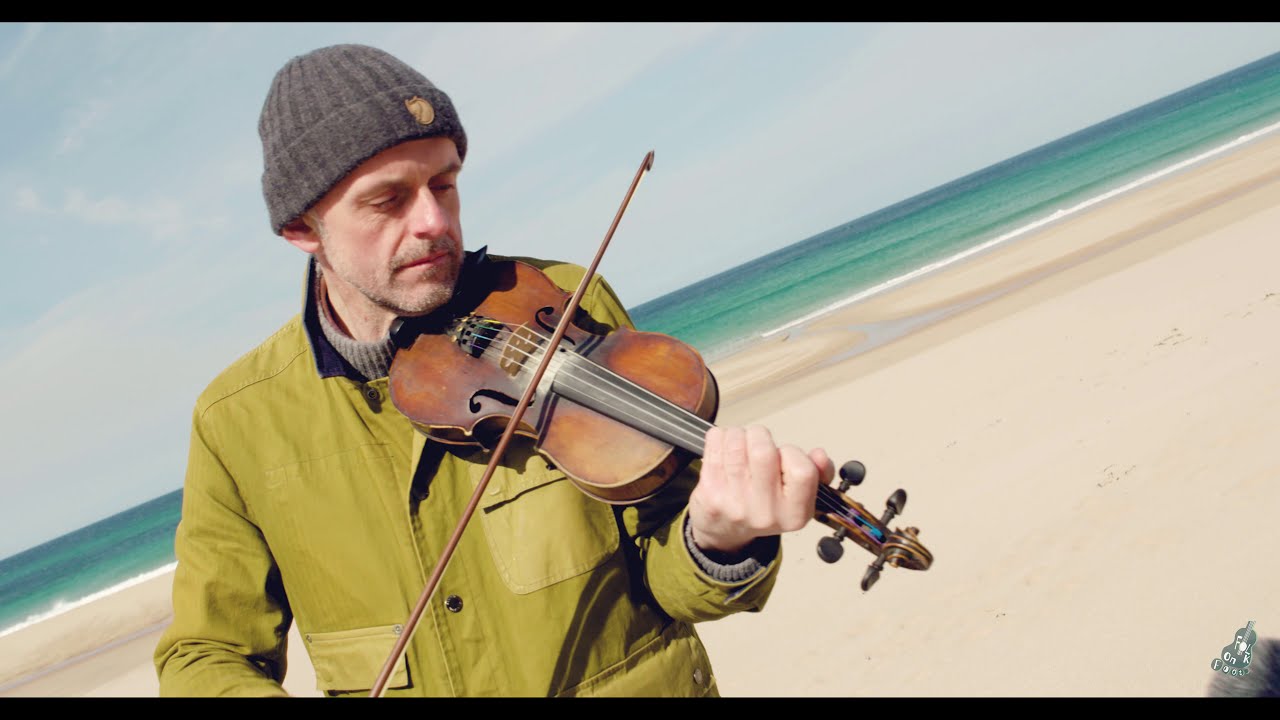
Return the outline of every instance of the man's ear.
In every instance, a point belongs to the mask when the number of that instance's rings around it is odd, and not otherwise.
[[[321,246],[321,240],[317,231],[309,225],[305,219],[300,217],[284,225],[281,231],[282,236],[291,244],[309,254],[314,254]]]

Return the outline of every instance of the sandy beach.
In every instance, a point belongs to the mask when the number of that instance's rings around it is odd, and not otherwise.
[[[925,572],[888,568],[870,593],[857,587],[871,556],[850,543],[840,563],[824,564],[813,549],[829,530],[817,523],[784,537],[784,566],[767,609],[699,626],[725,696],[1201,696],[1212,678],[1211,662],[1250,619],[1260,638],[1280,636],[1280,579],[1257,560],[1280,545],[1280,455],[1275,450],[1280,411],[1280,137],[1270,136],[954,265],[761,342],[714,365],[724,396],[720,423],[764,423],[780,441],[826,448],[838,463],[857,458],[869,468],[866,481],[848,493],[877,514],[897,487],[908,492],[906,511],[890,525],[917,527],[936,564]],[[150,655],[169,612],[169,576],[162,576],[0,639],[0,696],[155,696],[158,690]],[[314,679],[301,642],[293,641],[286,689],[297,695],[315,695]]]

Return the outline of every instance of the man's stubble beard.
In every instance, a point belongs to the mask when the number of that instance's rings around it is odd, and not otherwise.
[[[348,270],[355,263],[347,263],[345,257],[339,257],[340,263],[334,264],[334,258],[327,253],[329,236],[327,229],[317,216],[311,214],[309,218],[321,240],[326,264],[330,266],[329,274],[334,275],[356,290],[374,305],[397,316],[406,317],[425,315],[445,304],[452,296],[461,270],[462,258],[460,243],[450,238],[432,242],[425,248],[393,257],[384,278],[367,278],[358,276]],[[393,280],[398,270],[408,263],[441,250],[449,251],[444,261],[426,271],[433,281],[416,292],[395,292]],[[376,284],[384,285],[387,293],[374,289]]]
[[[458,248],[450,241],[449,254],[446,260],[426,271],[429,281],[425,286],[408,288],[398,290],[393,283],[402,262],[393,261],[381,285],[385,288],[385,292],[375,288],[366,279],[349,275],[339,276],[375,305],[395,315],[405,317],[425,315],[445,304],[452,297],[461,267]],[[433,244],[431,252],[440,252],[441,246]],[[410,273],[424,272],[416,269]]]
[[[447,258],[442,264],[432,267],[428,272],[432,282],[422,289],[422,294],[401,299],[386,298],[387,302],[383,303],[366,292],[370,300],[399,316],[417,316],[427,314],[446,304],[453,295],[461,268],[460,250],[451,240]],[[432,252],[437,252],[441,249],[433,245]],[[410,272],[421,272],[415,269]]]

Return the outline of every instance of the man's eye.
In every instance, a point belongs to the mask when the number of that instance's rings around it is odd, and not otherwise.
[[[372,206],[379,209],[387,209],[393,207],[399,196],[393,194],[385,197],[374,199],[371,203]]]
[[[435,192],[444,192],[455,188],[455,185],[451,183],[441,183],[432,186],[432,190]]]

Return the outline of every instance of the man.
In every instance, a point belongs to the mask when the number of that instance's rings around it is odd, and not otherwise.
[[[155,651],[163,695],[281,695],[289,626],[296,621],[315,668],[318,688],[331,695],[368,694],[489,459],[484,451],[429,441],[389,402],[387,372],[395,350],[388,333],[397,317],[428,315],[450,300],[476,255],[463,252],[458,183],[468,138],[448,96],[402,61],[374,48],[341,44],[291,59],[275,76],[259,122],[264,155],[263,188],[273,230],[310,256],[303,312],[216,378],[196,402],[177,550],[173,621]],[[801,528],[812,515],[818,482],[830,482],[834,469],[825,452],[775,446],[767,430],[757,427],[711,430],[700,470],[690,467],[653,498],[631,506],[611,506],[589,499],[522,441],[511,444],[389,683],[386,695],[708,695],[716,693],[714,674],[691,623],[762,608],[779,570],[779,533]],[[607,283],[596,278],[582,306],[599,324],[615,328],[631,322]],[[575,288],[584,270],[564,263],[529,260],[565,289]]]

